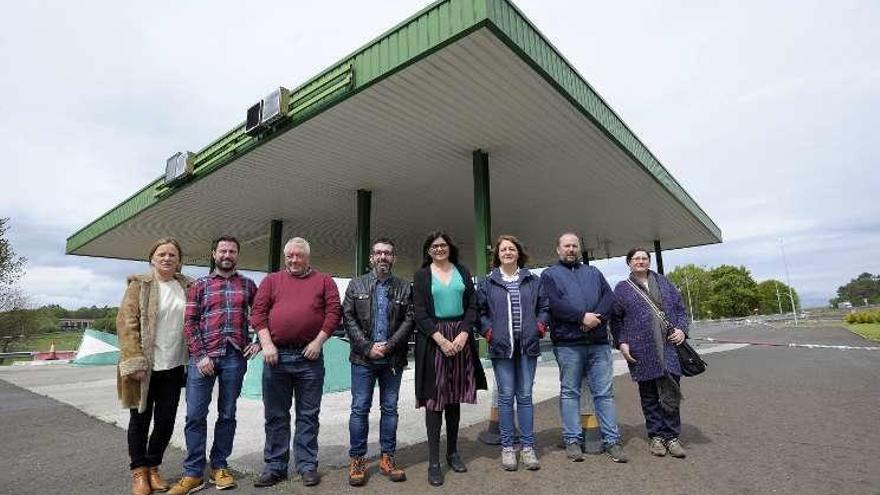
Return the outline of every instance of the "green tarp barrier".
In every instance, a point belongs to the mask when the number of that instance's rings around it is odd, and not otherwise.
[[[348,360],[350,349],[348,342],[332,336],[323,346],[324,366],[325,364],[324,393],[336,392],[350,389],[351,385],[350,364]],[[262,385],[263,357],[260,353],[258,356],[248,361],[248,365],[241,396],[253,399],[262,399]]]
[[[86,329],[83,334],[76,356],[72,363],[73,365],[114,365],[118,362],[119,356],[119,347],[118,336],[92,329]]]

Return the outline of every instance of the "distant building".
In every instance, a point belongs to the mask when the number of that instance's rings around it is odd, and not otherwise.
[[[64,318],[59,318],[59,327],[63,330],[77,330],[92,327],[95,321],[94,319],[86,319]]]

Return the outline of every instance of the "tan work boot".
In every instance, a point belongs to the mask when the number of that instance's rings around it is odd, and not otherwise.
[[[150,495],[152,492],[149,481],[149,468],[145,467],[131,469],[132,481],[132,495]]]
[[[379,466],[380,472],[394,482],[406,481],[406,475],[403,469],[396,465],[395,459],[393,454],[383,453],[380,460]]]
[[[168,491],[170,487],[168,483],[164,480],[160,474],[157,466],[149,467],[149,483],[151,488],[153,492],[164,492]]]
[[[199,478],[188,476],[184,476],[172,487],[168,493],[168,495],[188,495],[196,492],[206,487],[203,478]]]
[[[217,469],[212,469],[209,477],[208,482],[215,485],[218,490],[222,490],[235,488],[237,485],[233,476],[227,468],[219,468]]]
[[[349,486],[363,486],[366,481],[366,463],[364,457],[360,456],[355,457],[351,457],[349,469]]]

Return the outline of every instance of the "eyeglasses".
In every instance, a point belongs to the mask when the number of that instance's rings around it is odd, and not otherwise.
[[[380,251],[373,251],[372,254],[375,257],[393,257],[394,255],[395,254],[391,251],[378,250]]]
[[[445,243],[439,243],[437,244],[432,244],[429,249],[436,251],[448,249],[449,245]]]

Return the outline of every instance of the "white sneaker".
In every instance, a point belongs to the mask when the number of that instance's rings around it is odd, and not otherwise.
[[[516,451],[513,447],[504,447],[502,450],[501,462],[504,469],[508,471],[517,471],[518,465]]]
[[[525,447],[521,450],[520,457],[525,469],[532,471],[539,470],[540,468],[540,464],[537,458],[535,451],[533,447]]]

